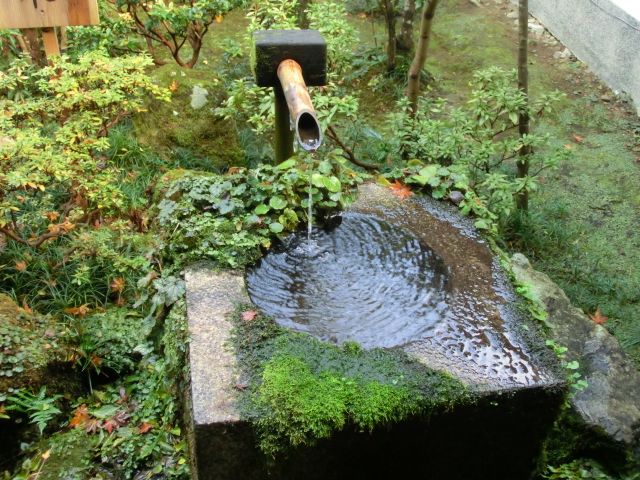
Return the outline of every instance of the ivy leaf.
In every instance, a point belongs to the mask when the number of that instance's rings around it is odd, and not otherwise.
[[[287,170],[295,166],[297,161],[293,159],[289,159],[281,163],[275,167],[278,170]]]
[[[287,207],[288,203],[287,202],[283,197],[279,196],[276,196],[271,198],[269,204],[273,209],[277,210],[281,210]]]
[[[322,178],[322,183],[323,185],[328,191],[333,193],[341,191],[342,186],[340,181],[337,177],[333,176],[325,177],[324,175]]]
[[[275,222],[269,225],[270,230],[275,233],[280,233],[284,230],[284,226],[281,223]]]
[[[254,212],[257,215],[265,215],[270,209],[270,207],[264,204],[259,204],[259,205],[255,207]]]

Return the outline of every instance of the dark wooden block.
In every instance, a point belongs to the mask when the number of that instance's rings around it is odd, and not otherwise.
[[[315,30],[269,30],[254,32],[255,56],[254,71],[257,85],[263,87],[275,87],[279,85],[277,70],[280,63],[287,59],[295,60],[302,68],[304,80],[307,86],[321,86],[326,85],[327,45],[321,34]]]

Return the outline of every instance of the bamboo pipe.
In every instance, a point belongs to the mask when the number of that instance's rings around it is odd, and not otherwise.
[[[303,77],[301,66],[296,61],[288,59],[281,62],[278,68],[277,72],[287,104],[290,116],[291,126],[295,133],[296,138],[301,147],[305,150],[310,151],[314,151],[318,149],[322,143],[322,138],[321,129]]]

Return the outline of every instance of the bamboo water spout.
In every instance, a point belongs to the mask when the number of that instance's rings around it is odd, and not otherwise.
[[[300,146],[307,151],[314,151],[318,149],[322,143],[322,138],[321,129],[309,94],[303,76],[301,66],[294,60],[288,59],[279,64],[277,75],[280,81],[290,116],[291,127]]]
[[[281,162],[293,156],[293,147],[296,139],[302,149],[309,151],[317,150],[322,142],[322,132],[306,86],[326,86],[327,60],[327,48],[325,40],[317,30],[270,30],[254,32],[255,54],[253,68],[257,85],[263,87],[273,87],[275,96],[275,127],[274,146],[276,161]]]

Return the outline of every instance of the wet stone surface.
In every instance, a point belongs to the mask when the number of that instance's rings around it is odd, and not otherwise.
[[[310,241],[302,234],[288,238],[281,248],[270,253],[247,274],[247,288],[254,303],[283,326],[308,333],[326,341],[341,343],[349,340],[358,342],[364,347],[399,347],[416,356],[429,367],[449,372],[479,390],[516,388],[557,383],[554,377],[531,351],[529,334],[516,307],[516,299],[489,248],[467,220],[441,203],[417,197],[401,200],[382,187],[370,184],[362,187],[359,199],[330,229],[316,229]]]

